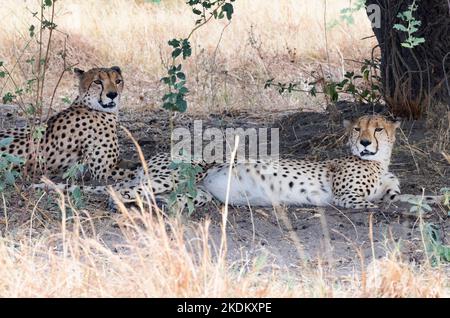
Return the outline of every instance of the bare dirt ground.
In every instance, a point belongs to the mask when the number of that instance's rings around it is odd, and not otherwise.
[[[243,207],[231,208],[228,220],[228,248],[230,261],[247,260],[264,255],[265,262],[277,266],[295,269],[304,262],[319,262],[332,263],[338,272],[349,273],[360,267],[362,257],[367,264],[373,257],[378,258],[398,249],[405,260],[423,262],[424,250],[418,215],[409,212],[410,204],[396,204],[369,211],[361,211],[335,208],[295,207],[280,209],[249,208]],[[290,112],[264,115],[241,112],[203,116],[203,127],[276,127],[280,128],[280,155],[286,157],[324,159],[347,154],[341,121],[347,119],[374,112],[384,112],[384,108],[342,102],[337,105],[339,116],[333,121],[327,113],[303,112]],[[450,129],[428,119],[414,122],[403,122],[394,151],[391,169],[400,179],[403,193],[421,194],[423,188],[426,194],[437,194],[441,188],[449,187],[450,166],[436,150],[438,142],[446,142],[446,149],[448,154],[448,137],[441,138]],[[160,151],[169,151],[169,138],[168,115],[164,110],[143,110],[124,111],[121,115],[121,124],[130,130],[141,146],[146,158]],[[98,238],[114,250],[118,250],[122,241],[114,221],[115,215],[107,210],[107,197],[88,198],[88,209],[95,215]],[[218,247],[221,231],[221,213],[217,203],[212,203],[184,219],[187,224],[194,224],[200,220],[211,219],[211,237]],[[434,206],[432,211],[425,215],[425,221],[437,225],[444,241],[448,244],[450,225],[446,209]],[[9,203],[17,214],[9,216],[9,230],[28,221],[30,212],[25,201],[20,198],[10,198]],[[24,121],[15,115],[14,108],[2,107],[1,128],[24,125]],[[123,158],[138,161],[132,142],[120,130],[120,139]],[[34,223],[34,234],[39,236],[40,226],[49,221],[58,222],[59,215],[43,212]],[[194,115],[180,115],[174,120],[177,127],[192,127]],[[5,231],[5,224],[0,222],[0,232]],[[373,239],[369,238],[372,226]]]

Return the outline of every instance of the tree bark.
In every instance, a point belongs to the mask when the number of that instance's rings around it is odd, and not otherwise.
[[[436,102],[450,103],[450,4],[448,0],[415,0],[419,8],[413,14],[416,20],[422,21],[418,31],[414,33],[415,37],[425,37],[425,42],[411,49],[401,45],[407,38],[407,33],[392,28],[396,24],[406,24],[403,20],[398,17],[398,13],[406,11],[413,0],[367,0],[366,5],[379,5],[381,13],[381,24],[379,28],[373,25],[373,31],[378,41],[381,52],[381,62],[382,92],[388,106],[394,114],[398,116],[417,119],[432,109]]]

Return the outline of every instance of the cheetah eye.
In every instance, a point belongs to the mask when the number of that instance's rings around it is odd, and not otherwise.
[[[359,127],[355,127],[354,130],[358,132],[360,131],[360,128]]]
[[[102,82],[101,80],[95,80],[94,83],[99,85],[103,83]]]
[[[116,82],[116,84],[119,84],[123,81],[121,79],[117,79]]]
[[[383,128],[377,128],[376,127],[375,132],[379,132],[383,130]]]

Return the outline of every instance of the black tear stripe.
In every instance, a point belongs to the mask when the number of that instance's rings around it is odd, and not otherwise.
[[[102,100],[102,96],[104,88],[103,86],[103,82],[101,82],[101,88],[102,86],[99,98],[99,102],[100,100],[103,104]]]
[[[376,132],[374,131],[373,135],[376,142],[376,151],[377,153],[379,149],[377,148],[379,148],[379,144],[378,140],[376,136]]]
[[[94,82],[91,82],[88,87],[86,92],[83,96],[83,98],[87,95],[93,83]]]

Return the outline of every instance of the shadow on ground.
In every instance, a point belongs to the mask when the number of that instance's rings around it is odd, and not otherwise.
[[[228,229],[230,259],[250,259],[266,252],[269,260],[278,265],[297,266],[300,258],[314,261],[319,257],[326,261],[331,261],[345,272],[349,269],[360,265],[359,253],[368,260],[386,255],[389,251],[400,249],[406,259],[420,261],[425,256],[420,230],[420,224],[417,214],[410,212],[411,204],[400,203],[369,211],[361,211],[332,208],[319,209],[314,207],[291,207],[280,210],[242,207],[230,209]],[[227,127],[278,127],[280,131],[280,152],[283,157],[316,159],[320,160],[348,154],[341,120],[354,118],[365,114],[380,113],[390,116],[383,106],[357,105],[353,103],[342,102],[337,105],[338,112],[332,121],[330,114],[309,112],[271,115],[242,113],[212,115],[203,119],[203,128],[212,127],[223,129]],[[440,152],[444,150],[449,153],[448,122],[430,119],[419,121],[403,121],[393,154],[391,169],[400,179],[403,193],[416,194],[438,194],[442,188],[449,187],[450,166]],[[160,112],[129,119],[129,123],[141,122],[146,128],[130,127],[142,146],[147,157],[159,151],[168,151],[167,143],[168,137],[167,114]],[[193,222],[206,218],[212,218],[211,232],[217,244],[220,240],[220,208],[213,204],[194,213]],[[434,224],[440,229],[443,240],[448,242],[447,234],[450,228],[447,212],[443,207],[433,207],[433,211],[424,215],[424,221]],[[192,127],[193,117],[183,115],[175,119],[176,126]],[[373,250],[369,235],[370,221],[373,229]],[[132,157],[133,151],[131,142],[127,142],[131,150],[124,155]]]
[[[410,204],[402,203],[370,211],[341,209],[330,207],[321,209],[313,207],[294,207],[275,209],[252,208],[230,208],[227,226],[229,254],[231,260],[254,258],[262,253],[267,255],[267,263],[296,268],[303,260],[314,263],[318,258],[333,264],[345,273],[360,265],[360,256],[364,256],[366,263],[374,257],[380,257],[393,250],[399,249],[406,260],[423,261],[424,252],[418,216],[410,211]],[[387,113],[382,106],[371,106],[340,102],[337,106],[338,112],[333,121],[327,113],[296,113],[272,114],[224,113],[203,118],[203,128],[212,127],[223,129],[227,127],[278,127],[280,131],[280,154],[285,157],[324,159],[347,154],[341,120],[375,112]],[[450,153],[448,137],[448,121],[429,118],[421,121],[403,122],[393,154],[391,169],[400,179],[403,193],[418,194],[435,194],[445,187],[449,187],[450,166],[440,152]],[[147,158],[160,151],[168,151],[169,129],[167,112],[161,111],[130,112],[121,114],[121,124],[129,129],[138,141]],[[221,225],[220,207],[213,203],[198,210],[185,221],[194,223],[207,218],[212,220],[211,236],[218,246],[220,241]],[[449,243],[446,235],[450,228],[447,211],[442,207],[435,207],[424,216],[424,221],[435,224],[440,230],[444,242]],[[104,221],[100,232],[102,239],[112,247],[120,243],[120,238],[115,235],[114,222]],[[137,161],[136,152],[132,143],[121,130],[120,137],[122,157]],[[194,116],[183,114],[175,118],[175,126],[193,128]],[[91,207],[106,215],[106,197],[92,198]],[[22,204],[20,199],[13,204],[21,216],[15,219],[27,220],[26,204]],[[7,122],[19,122],[14,116],[2,114],[2,125],[7,126]],[[371,240],[370,227],[374,235]]]

